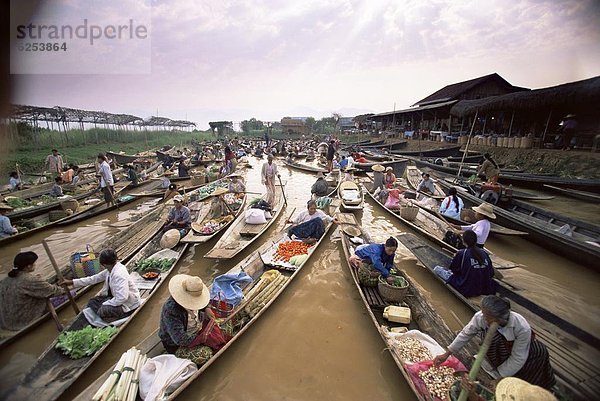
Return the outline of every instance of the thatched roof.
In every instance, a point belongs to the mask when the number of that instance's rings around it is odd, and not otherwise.
[[[573,110],[579,106],[586,105],[600,104],[600,76],[592,78],[560,85],[552,87],[497,96],[474,100],[464,100],[460,101],[453,106],[450,113],[455,116],[462,117],[473,114],[477,111],[481,112],[498,111],[502,110],[527,111],[546,109],[560,109]]]
[[[465,81],[449,85],[446,86],[423,99],[414,104],[421,106],[439,102],[446,102],[452,100],[458,100],[462,94],[480,85],[490,81],[494,81],[502,87],[506,88],[507,92],[527,90],[526,88],[517,87],[512,85],[498,74],[496,72],[488,75]]]

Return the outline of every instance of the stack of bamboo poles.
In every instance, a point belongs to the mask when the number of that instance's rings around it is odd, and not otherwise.
[[[284,285],[288,278],[284,276],[277,270],[270,270],[263,273],[259,281],[246,295],[245,305],[244,310],[250,318],[254,317],[272,298],[280,288]]]
[[[91,400],[95,401],[135,401],[137,396],[139,384],[139,377],[141,369],[147,360],[147,356],[134,347],[123,354],[116,365],[115,369],[104,383],[98,390]]]

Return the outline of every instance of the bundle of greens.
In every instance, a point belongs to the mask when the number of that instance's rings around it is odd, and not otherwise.
[[[79,359],[84,357],[93,355],[98,350],[108,343],[111,337],[117,333],[118,329],[114,327],[96,328],[88,326],[83,329],[75,331],[66,331],[61,333],[58,338],[56,348],[63,351],[63,353],[73,359]]]
[[[133,268],[133,271],[143,272],[149,269],[157,269],[162,272],[166,272],[171,268],[174,263],[176,259],[172,258],[170,259],[144,259],[136,262]]]

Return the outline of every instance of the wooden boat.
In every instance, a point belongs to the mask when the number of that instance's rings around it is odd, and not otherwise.
[[[573,261],[595,269],[600,268],[598,262],[600,255],[600,226],[545,210],[514,199],[510,206],[506,209],[494,206],[494,212],[497,216],[496,221],[503,226],[517,230],[529,233],[528,239]],[[481,198],[462,191],[461,196],[466,206],[476,206],[484,202]],[[441,185],[447,188],[453,185],[443,180],[439,180]],[[571,235],[561,233],[562,226],[567,230],[566,224]]]
[[[454,156],[458,154],[462,145],[456,145],[458,146],[443,147],[435,149],[424,150],[418,151],[412,151],[392,150],[391,153],[398,155],[408,156],[425,157],[441,157]]]
[[[280,242],[289,239],[283,235],[277,241],[264,244],[258,251],[253,253],[231,269],[226,273],[233,274],[243,271],[252,278],[253,282],[243,288],[246,300],[233,311],[236,316],[233,336],[228,343],[217,352],[175,391],[163,400],[172,400],[182,393],[230,348],[268,309],[286,289],[308,262],[320,244],[326,237],[331,226],[331,222],[327,227],[325,233],[318,242],[309,249],[308,257],[300,266],[292,267],[285,263],[279,263],[269,264],[270,259]],[[281,284],[273,289],[272,296],[256,311],[251,314],[246,313],[247,307],[252,305],[250,295],[260,282],[259,280],[263,274],[273,268],[279,269],[281,276]],[[156,330],[139,344],[135,347],[150,358],[166,353]],[[105,381],[115,368],[111,367],[74,399],[78,401],[90,400],[95,393]]]
[[[285,206],[284,201],[283,188],[279,185],[275,185],[275,201],[272,207],[272,218],[268,220],[265,224],[260,224],[250,225],[245,222],[245,210],[249,209],[252,205],[248,205],[233,222],[211,250],[203,256],[207,258],[222,259],[230,259],[239,253],[261,236],[277,219]],[[261,198],[264,199],[266,195]]]
[[[543,189],[543,185],[547,184],[564,188],[568,188],[598,193],[600,192],[600,180],[594,179],[582,179],[561,177],[546,175],[539,175],[524,173],[511,173],[501,172],[499,181],[504,184],[511,184],[524,187],[537,188]],[[413,159],[418,167],[428,167],[434,170],[451,174],[456,176],[458,172],[458,168],[438,165],[417,159]],[[465,178],[477,173],[472,169],[462,169],[460,174]]]
[[[517,292],[501,280],[496,280],[498,284],[498,294],[509,299],[514,303],[512,309],[525,316],[533,329],[537,338],[545,344],[549,351],[552,365],[558,380],[578,399],[586,400],[595,398],[600,385],[600,340],[596,335],[589,333],[557,316],[545,308],[528,299],[522,290]],[[479,298],[466,298],[432,271],[436,265],[449,266],[450,258],[440,251],[429,246],[412,234],[403,233],[397,237],[417,258],[434,277],[438,280],[461,301],[474,312],[479,310]]]
[[[288,159],[284,159],[283,162],[285,165],[291,168],[299,170],[304,172],[311,173],[315,174],[320,172],[325,174],[328,171],[324,168],[316,167],[315,166],[311,166],[304,164],[287,160]]]
[[[356,182],[352,181],[342,181],[338,188],[338,197],[341,201],[341,211],[352,211],[363,210],[364,196],[362,189]]]
[[[418,170],[415,166],[408,166],[406,169],[406,174],[407,181],[412,188],[416,191],[420,182],[422,178],[422,172]],[[440,185],[434,181],[434,188],[435,190],[433,194],[425,194],[435,199],[443,199],[447,196]]]
[[[60,208],[63,202],[73,199],[79,201],[94,195],[96,188],[91,189],[87,188],[82,191],[67,197],[59,198],[54,198],[46,197],[42,198],[38,197],[32,199],[44,199],[41,204],[17,208],[6,215],[12,220],[11,221],[19,219],[21,220],[34,217]]]
[[[118,164],[122,165],[127,164],[133,163],[134,161],[140,157],[141,156],[133,155],[128,155],[123,153],[119,153],[110,151],[107,151],[106,154],[107,156]]]
[[[239,194],[243,196],[234,203],[229,203],[225,196],[235,196],[236,194],[229,193],[216,196],[200,196],[194,201],[189,203],[188,206],[193,213],[192,220],[192,228],[188,233],[181,241],[187,243],[202,243],[207,242],[221,233],[237,218],[239,217],[244,208],[245,203],[247,199],[247,194]],[[202,229],[207,222],[219,222],[218,228],[213,231],[204,233]],[[230,182],[225,178],[218,181],[226,185]],[[188,194],[191,198],[195,198],[195,192]]]
[[[400,140],[400,141],[378,144],[374,144],[360,145],[360,149],[373,150],[382,150],[384,149],[392,152],[396,151],[400,151],[402,149],[406,148],[408,144],[408,140]]]
[[[517,199],[535,201],[550,200],[554,198],[554,196],[542,195],[521,190],[506,187],[501,184],[501,195],[497,199],[498,201],[510,203],[513,199]],[[457,189],[464,188],[472,194],[479,196],[481,189],[481,183],[469,184],[468,182],[460,181],[457,184],[455,176],[439,172],[435,172],[435,176],[442,178],[446,181],[455,185]]]
[[[397,219],[407,225],[420,234],[424,235],[443,248],[448,250],[453,253],[457,253],[458,249],[443,241],[446,232],[449,228],[448,223],[426,210],[420,209],[414,219],[408,219],[402,216],[400,210],[393,210],[388,208],[382,203],[365,187],[365,190],[373,201]],[[522,266],[514,262],[508,261],[492,253],[486,249],[490,256],[494,265],[498,269],[508,269]],[[401,198],[401,204],[407,205],[411,203],[404,200],[403,204]]]
[[[142,297],[142,303],[118,329],[108,342],[91,356],[78,359],[72,359],[55,348],[58,340],[54,341],[47,350],[43,353],[17,386],[7,393],[7,399],[23,399],[56,400],[97,358],[121,333],[143,308],[149,298],[156,293],[156,289],[166,282],[168,275],[172,272],[187,248],[189,244],[179,244],[172,250],[161,250],[159,243],[162,233],[157,233],[152,240],[143,247],[126,265],[133,277]],[[135,262],[147,258],[176,259],[170,269],[160,274],[159,278],[151,281],[145,280],[136,272],[132,272]],[[80,330],[89,325],[83,310],[65,330],[70,331]]]
[[[384,144],[386,140],[382,140],[372,141],[369,139],[363,141],[352,143],[347,144],[342,147],[342,150],[355,149],[360,147],[379,146]]]
[[[599,194],[571,189],[567,189],[558,187],[552,185],[544,184],[544,188],[550,189],[550,190],[558,192],[569,197],[570,197],[590,202],[600,202],[600,194]]]
[[[416,193],[416,199],[412,204],[421,208],[438,217],[440,217],[438,200],[430,197],[422,193]],[[529,234],[526,232],[509,229],[490,221],[491,228],[490,229],[490,234],[499,235],[512,235],[523,236]],[[444,220],[450,223],[460,225],[468,225],[473,223],[476,221],[469,218],[469,221],[461,219],[456,219],[446,216],[442,216]],[[412,190],[400,184],[399,184],[397,180],[393,187],[406,191],[410,191]],[[467,215],[475,212],[473,212],[467,209],[463,209],[463,214]],[[373,179],[372,174],[367,174],[367,176],[372,183]],[[435,202],[435,206],[431,205]]]
[[[74,214],[65,219],[58,222],[57,225],[61,226],[76,223],[87,219],[93,217],[98,216],[105,213],[119,208],[135,201],[139,198],[131,195],[123,195],[115,197],[115,203],[108,205],[104,202],[98,204],[93,207],[79,213]]]
[[[434,399],[428,394],[422,394],[408,371],[407,366],[411,361],[403,360],[401,356],[396,350],[390,329],[398,327],[407,327],[404,325],[386,320],[383,316],[384,309],[392,304],[384,300],[380,294],[377,287],[368,287],[361,285],[358,276],[358,270],[349,263],[350,258],[354,253],[355,246],[344,232],[341,242],[345,259],[345,264],[349,270],[355,285],[371,320],[386,346],[398,368],[418,400],[427,401]],[[401,270],[397,269],[399,273],[409,284],[409,289],[404,301],[410,309],[413,319],[407,329],[418,330],[430,336],[442,346],[446,347],[453,341],[455,334],[447,325],[443,319],[436,311],[428,299],[424,290],[420,285]],[[459,352],[457,356],[463,363],[473,360],[471,356],[477,352],[475,345],[471,344]],[[371,243],[369,236],[363,232],[360,237],[364,243]],[[483,372],[479,377],[484,377]]]
[[[154,235],[163,227],[166,216],[166,212],[163,208],[159,209],[157,208],[144,216],[142,219],[132,223],[125,232],[113,236],[97,249],[103,249],[110,248],[115,249],[121,262],[125,263],[153,238]],[[51,317],[49,311],[18,331],[2,331],[0,335],[0,350],[4,347],[27,334]],[[85,287],[77,290],[76,298],[91,289],[91,287]],[[57,312],[69,306],[69,301],[65,299],[65,302],[56,307]],[[46,278],[50,281],[56,282],[56,276]],[[62,273],[70,276],[70,272],[65,270]]]

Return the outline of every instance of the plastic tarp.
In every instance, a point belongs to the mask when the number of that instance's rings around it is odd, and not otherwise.
[[[218,300],[226,302],[236,307],[241,301],[243,297],[242,285],[249,284],[253,279],[244,272],[239,272],[237,273],[229,273],[216,277],[211,287],[210,295],[212,300]]]

